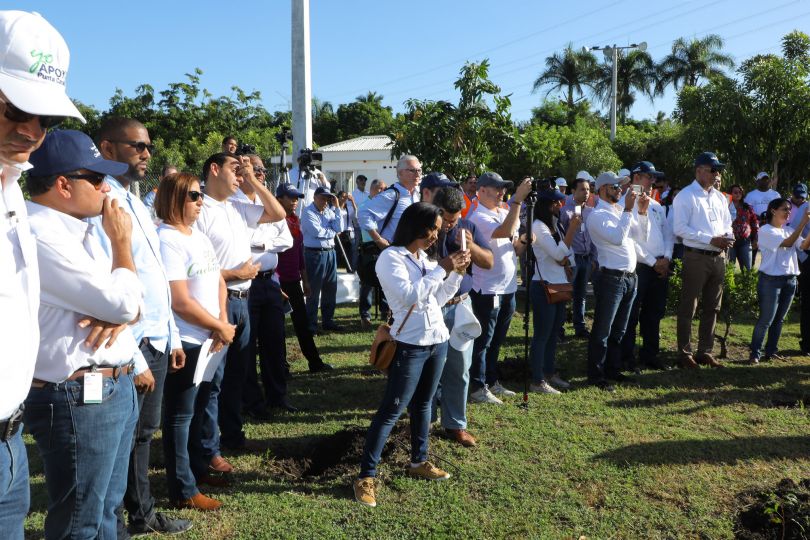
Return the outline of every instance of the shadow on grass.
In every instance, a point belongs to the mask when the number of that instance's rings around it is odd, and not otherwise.
[[[802,436],[776,436],[772,437],[744,437],[731,440],[704,439],[671,441],[660,441],[630,445],[596,455],[593,459],[611,462],[620,466],[647,465],[678,465],[708,463],[719,464],[733,464],[752,459],[787,459],[806,458],[810,450],[810,437]]]

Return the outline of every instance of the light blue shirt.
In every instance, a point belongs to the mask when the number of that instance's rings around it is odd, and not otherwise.
[[[106,182],[112,187],[108,195],[119,202],[119,206],[130,214],[132,223],[132,254],[138,277],[143,285],[145,309],[138,321],[130,327],[138,344],[144,338],[149,338],[151,346],[160,352],[165,351],[169,344],[173,350],[181,347],[180,338],[171,309],[171,298],[169,284],[163,266],[158,235],[149,211],[137,197],[126,189],[114,177],[106,176]],[[93,232],[107,255],[112,257],[110,241],[103,229],[101,215],[86,220],[94,225]]]
[[[807,209],[808,202],[804,202],[803,204],[795,208],[793,208],[787,225],[795,230],[800,222]],[[800,262],[804,262],[808,256],[805,251],[799,250],[798,253],[798,258]],[[806,237],[810,232],[810,222],[805,227],[801,234],[802,237]]]
[[[318,211],[317,207],[313,203],[306,207],[301,218],[301,229],[303,236],[303,241],[304,247],[317,248],[329,248],[334,247],[334,239],[336,235],[342,231],[342,219],[340,214],[330,207],[325,208],[323,212]]]
[[[403,212],[418,199],[398,182],[392,185],[394,189],[388,188],[380,193],[359,209],[358,220],[362,230],[377,230],[379,234],[390,243],[393,239],[398,223]],[[382,230],[378,230],[383,224],[386,216],[394,203],[396,194],[394,188],[400,193],[396,208],[387,226]]]

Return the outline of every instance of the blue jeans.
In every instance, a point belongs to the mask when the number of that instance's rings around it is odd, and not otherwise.
[[[745,269],[750,270],[752,266],[752,250],[750,238],[736,240],[728,252],[728,264],[733,264],[737,261],[741,270]]]
[[[227,446],[239,446],[244,442],[243,421],[241,413],[242,405],[242,398],[248,367],[255,365],[255,350],[250,341],[251,334],[249,308],[249,299],[229,298],[227,303],[228,317],[230,323],[236,325],[236,332],[233,340],[228,349],[225,360],[218,406],[218,421],[222,442]]]
[[[271,278],[253,279],[248,303],[250,318],[250,342],[253,350],[247,363],[246,380],[242,401],[246,410],[261,411],[268,405],[281,405],[287,403],[287,373],[284,306],[280,285]],[[262,385],[260,388],[255,357],[258,350]]]
[[[771,276],[760,272],[757,286],[760,314],[754,329],[750,348],[752,358],[759,358],[763,341],[767,331],[768,337],[765,346],[765,355],[770,356],[776,353],[778,349],[778,341],[781,334],[783,320],[791,305],[797,286],[797,277],[792,275],[776,276]]]
[[[160,427],[164,383],[168,367],[167,351],[159,351],[152,347],[147,340],[142,340],[140,347],[155,381],[154,391],[138,395],[139,415],[133,441],[133,447],[130,457],[126,492],[124,498],[124,504],[129,515],[129,522],[140,525],[150,521],[154,514],[155,500],[151,493],[148,475],[150,459],[150,446],[153,435]]]
[[[311,333],[317,333],[318,307],[320,302],[322,317],[322,324],[326,326],[334,324],[333,320],[336,304],[337,276],[336,255],[334,250],[326,251],[321,251],[304,248],[304,260],[311,292],[306,301],[306,309]]]
[[[164,459],[169,498],[172,502],[188,499],[199,493],[196,484],[195,472],[202,478],[206,473],[209,460],[205,458],[200,442],[200,421],[191,428],[198,388],[192,381],[202,346],[183,342],[183,349],[186,355],[185,366],[178,371],[167,375],[164,392],[163,436]]]
[[[29,475],[28,462],[26,450],[22,437],[22,426],[17,433],[6,441],[0,443],[0,531],[4,531],[3,536],[10,540],[22,540],[24,536],[24,521],[30,506]]]
[[[481,294],[471,289],[470,297],[474,314],[482,326],[482,334],[474,341],[470,374],[471,380],[470,384],[474,392],[487,385],[493,385],[498,379],[497,363],[501,346],[505,339],[516,307],[515,294],[511,293],[499,295]]]
[[[469,370],[472,358],[472,346],[468,347],[465,351],[459,351],[450,346],[448,341],[448,345],[445,364],[441,374],[439,386],[433,401],[433,413],[431,417],[435,418],[437,407],[441,406],[441,426],[448,429],[466,429],[467,425],[466,411],[467,397],[469,385]],[[457,304],[443,307],[444,323],[451,332],[453,328]],[[469,297],[461,302],[470,304]]]
[[[387,384],[382,402],[372,421],[367,434],[361,461],[360,478],[375,477],[383,448],[392,429],[407,406],[410,417],[411,441],[411,463],[420,463],[427,460],[428,440],[431,416],[431,405],[444,365],[448,346],[447,341],[439,344],[424,346],[397,343],[397,349],[388,374]]]
[[[603,381],[608,378],[617,376],[621,370],[621,353],[620,344],[625,332],[636,291],[637,279],[636,274],[619,276],[600,270],[596,283],[594,318],[588,345],[588,380],[593,383]]]
[[[576,265],[574,269],[573,282],[572,308],[573,314],[573,324],[575,331],[580,332],[585,331],[586,291],[587,283],[591,273],[591,255],[575,255],[575,261]]]
[[[530,286],[530,295],[533,317],[533,337],[531,343],[531,362],[532,379],[533,383],[539,383],[550,378],[555,373],[555,358],[560,329],[565,321],[565,302],[553,304],[548,304],[542,281],[532,280]]]
[[[116,510],[122,502],[126,487],[128,464],[134,430],[138,417],[138,407],[132,374],[119,376],[118,380],[104,376],[101,404],[83,404],[83,379],[32,388],[26,400],[25,421],[35,440],[43,462],[49,502],[44,528],[46,538],[117,538],[117,521]]]
[[[660,349],[660,322],[665,313],[668,289],[669,278],[662,279],[656,271],[651,266],[641,263],[637,263],[637,292],[632,307],[625,334],[622,340],[622,357],[628,369],[634,369],[636,365],[635,355],[636,331],[636,326],[639,326],[642,339],[642,344],[639,349],[638,360],[640,364],[647,364],[656,362]]]

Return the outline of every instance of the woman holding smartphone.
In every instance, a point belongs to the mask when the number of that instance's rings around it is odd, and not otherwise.
[[[810,235],[806,239],[801,237],[801,232],[810,220],[810,214],[804,213],[796,230],[785,225],[791,209],[790,203],[787,199],[779,198],[769,202],[766,212],[766,224],[761,227],[758,237],[762,260],[759,269],[759,277],[757,287],[760,313],[752,335],[749,360],[753,364],[759,364],[762,344],[767,331],[768,336],[765,348],[764,361],[779,357],[777,353],[783,320],[789,309],[796,290],[799,267],[797,250],[806,250],[810,245]]]
[[[211,339],[210,352],[218,352],[233,339],[236,327],[228,322],[226,307],[227,292],[214,249],[208,237],[192,227],[199,215],[204,196],[197,177],[187,173],[176,173],[168,176],[161,181],[155,199],[155,212],[163,222],[157,231],[161,244],[161,253],[172,296],[172,306],[186,359],[184,365],[171,365],[166,380],[164,390],[164,404],[163,439],[169,498],[178,507],[208,511],[218,509],[222,503],[200,493],[197,483],[215,483],[208,475],[208,465],[200,444],[200,419],[194,413],[198,387],[193,381],[203,343]]]

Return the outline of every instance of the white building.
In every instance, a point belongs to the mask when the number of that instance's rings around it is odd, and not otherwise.
[[[354,179],[361,174],[367,177],[369,183],[375,179],[382,179],[388,186],[396,181],[396,160],[391,159],[391,148],[393,141],[386,135],[373,135],[360,137],[320,147],[316,151],[323,153],[323,161],[320,167],[336,191],[344,190],[350,192],[355,188]]]

